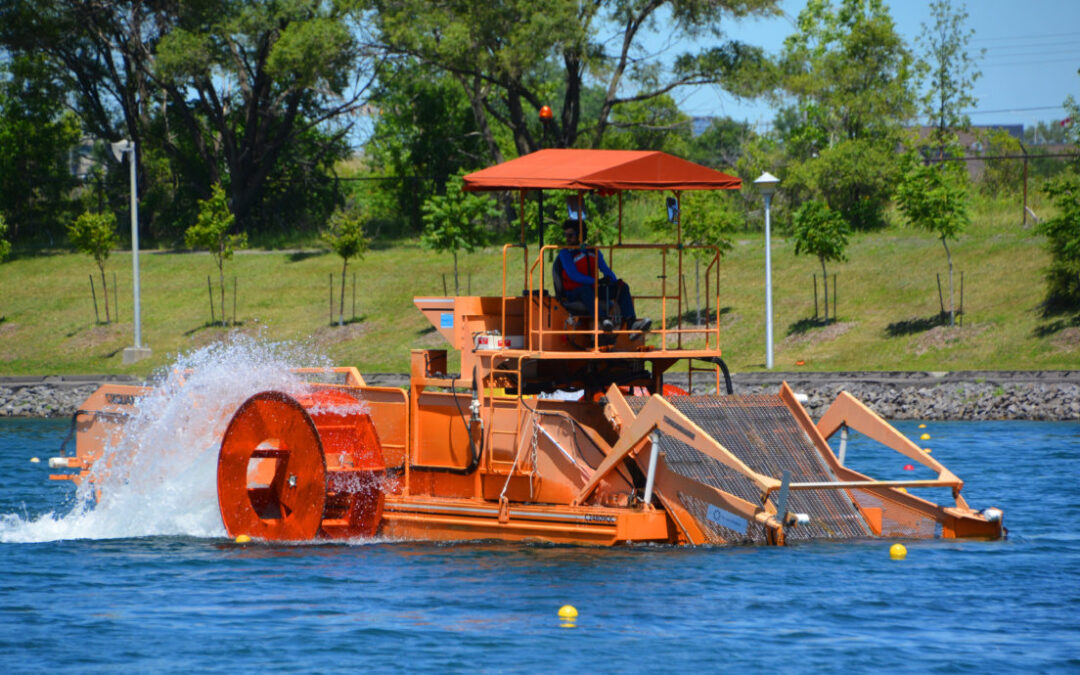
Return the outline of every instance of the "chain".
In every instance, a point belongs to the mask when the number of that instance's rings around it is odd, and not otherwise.
[[[540,417],[534,410],[533,415],[533,427],[531,448],[532,454],[531,460],[532,462],[532,470],[536,472],[537,464],[538,442],[538,437],[540,422]]]

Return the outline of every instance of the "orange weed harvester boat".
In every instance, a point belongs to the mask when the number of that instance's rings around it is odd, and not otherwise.
[[[786,383],[775,395],[735,396],[721,354],[715,312],[720,303],[718,249],[683,244],[677,208],[672,215],[674,244],[623,244],[621,227],[622,193],[627,190],[685,191],[739,188],[739,179],[659,152],[545,150],[465,176],[466,190],[517,190],[522,214],[522,244],[504,246],[502,296],[415,298],[415,305],[460,356],[460,374],[448,373],[447,349],[413,349],[409,390],[368,386],[355,368],[334,369],[331,383],[315,384],[302,397],[269,390],[251,397],[236,410],[222,438],[217,471],[219,507],[227,533],[277,541],[374,535],[415,540],[504,539],[602,545],[641,542],[675,544],[784,543],[796,540],[883,537],[1002,537],[1001,511],[969,509],[956,476],[853,397],[843,392],[815,425]],[[635,299],[659,310],[659,328],[646,335],[599,327],[599,298],[590,310],[573,312],[547,289],[546,261],[562,247],[542,244],[532,254],[525,242],[524,207],[527,190],[569,190],[580,207],[585,192],[618,197],[620,224],[617,244],[605,247],[608,259],[659,257],[658,293],[643,283]],[[110,434],[123,433],[123,419],[146,388],[107,385],[91,396],[77,415],[77,455],[52,459],[52,465],[80,470],[53,478],[84,478]],[[933,480],[876,481],[843,465],[848,427],[937,472]],[[684,254],[693,248],[705,251],[706,324],[685,326],[681,288]],[[955,503],[944,507],[907,492],[905,488],[950,488]],[[711,393],[687,395],[664,380],[680,363],[693,384]],[[826,442],[837,430],[843,433],[838,457]]]

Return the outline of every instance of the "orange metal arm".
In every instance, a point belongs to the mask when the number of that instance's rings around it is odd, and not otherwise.
[[[817,428],[826,439],[830,437],[843,426],[846,425],[915,461],[938,472],[938,484],[946,484],[956,487],[962,486],[962,482],[950,471],[862,403],[846,392],[841,392],[817,424]]]
[[[606,394],[624,425],[618,441],[590,479],[573,500],[573,505],[580,505],[591,493],[603,478],[636,449],[642,446],[654,429],[659,429],[744,475],[754,482],[764,494],[771,489],[778,489],[781,483],[773,478],[757,473],[680,412],[659,395],[653,395],[635,418],[616,386],[612,386]],[[627,428],[626,420],[633,420]]]

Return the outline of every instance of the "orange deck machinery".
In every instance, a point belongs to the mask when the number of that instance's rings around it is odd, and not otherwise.
[[[524,242],[502,249],[503,289],[497,297],[417,297],[414,302],[449,348],[412,350],[409,389],[369,386],[352,367],[306,373],[313,380],[303,393],[257,392],[235,411],[220,441],[216,493],[227,534],[280,541],[369,536],[418,540],[494,539],[602,545],[642,542],[673,544],[787,543],[798,540],[885,537],[1001,537],[1004,533],[999,509],[972,510],[961,495],[962,481],[855,398],[842,393],[816,424],[786,384],[774,395],[736,396],[719,348],[721,332],[713,311],[720,306],[719,251],[707,247],[705,323],[686,326],[680,283],[685,251],[677,207],[682,190],[738,188],[739,179],[657,152],[545,150],[466,176],[467,190],[518,190],[523,214],[526,190],[568,190],[579,212],[586,192],[620,196],[624,190],[666,190],[674,193],[673,244],[623,244],[620,224],[618,243],[604,248],[608,256],[635,256],[632,277],[646,254],[659,256],[657,289],[642,284],[636,301],[658,311],[658,328],[643,336],[628,329],[603,330],[599,297],[590,313],[574,314],[548,289],[546,263],[560,247],[542,245],[531,255]],[[78,470],[54,478],[87,478],[92,464],[148,389],[105,385],[76,413],[76,455],[52,459],[52,466]],[[934,471],[929,480],[878,481],[845,466],[844,455],[849,427]],[[943,487],[953,503],[943,506],[908,491]],[[692,395],[664,380],[682,368]],[[827,443],[837,431],[842,435],[838,454]]]

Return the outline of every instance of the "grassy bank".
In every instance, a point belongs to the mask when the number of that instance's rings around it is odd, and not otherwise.
[[[340,259],[327,252],[244,252],[228,264],[228,312],[232,313],[232,276],[237,277],[237,328],[211,326],[206,278],[217,273],[208,254],[144,252],[141,258],[143,342],[153,350],[152,359],[128,367],[121,363],[122,348],[132,345],[131,255],[117,252],[109,261],[109,276],[115,271],[119,281],[120,322],[96,325],[87,276],[97,270],[85,255],[59,252],[17,258],[0,266],[0,374],[93,373],[145,373],[171,362],[176,354],[222,339],[233,329],[272,340],[302,341],[334,362],[372,372],[407,372],[409,348],[438,346],[443,342],[411,304],[413,296],[443,295],[443,277],[453,294],[452,257],[423,251],[416,242],[401,242],[371,250],[362,262],[349,266],[357,274],[356,319],[342,328],[329,326],[329,275],[340,280]],[[811,275],[821,271],[816,259],[794,256],[791,242],[779,235],[773,239],[775,367],[826,370],[1068,369],[1080,367],[1080,313],[1044,318],[1040,306],[1044,293],[1042,272],[1048,261],[1042,237],[1021,226],[1013,199],[979,205],[975,224],[951,247],[957,272],[964,271],[963,327],[940,326],[936,273],[947,271],[944,249],[934,237],[902,226],[854,236],[845,263],[829,265],[838,275],[839,321],[826,327],[815,321]],[[764,369],[764,248],[761,234],[744,233],[722,262],[720,312],[725,357],[736,371]],[[500,250],[493,247],[460,258],[462,293],[470,283],[473,295],[497,295],[501,285]],[[617,252],[612,266],[642,295],[658,293],[659,260],[653,253]],[[694,295],[693,266],[688,264],[686,279],[691,308]],[[656,303],[643,302],[638,314],[660,316]],[[520,262],[508,287],[521,288]],[[351,290],[347,291],[346,320],[351,312]]]

